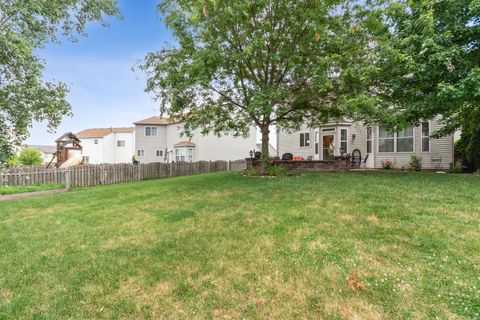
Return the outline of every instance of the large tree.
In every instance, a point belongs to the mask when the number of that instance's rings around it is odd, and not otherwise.
[[[377,33],[371,47],[372,67],[363,75],[370,79],[371,90],[369,95],[359,96],[350,102],[360,108],[362,113],[368,114],[392,127],[400,127],[438,116],[442,119],[445,126],[437,135],[442,135],[451,133],[460,128],[467,122],[471,125],[471,115],[479,116],[480,93],[480,0],[379,0],[383,3],[381,20],[387,28],[382,29],[384,33]],[[475,122],[480,123],[480,117]]]
[[[57,41],[57,34],[62,33],[73,41],[78,34],[82,34],[87,21],[103,21],[103,15],[119,15],[115,0],[1,0],[0,5],[0,165],[4,164],[12,154],[15,148],[28,136],[28,132],[33,120],[40,121],[47,120],[49,128],[54,129],[59,125],[62,117],[71,114],[70,106],[66,99],[67,88],[63,83],[43,81],[42,76],[44,61],[38,57],[38,51],[46,42]]]
[[[200,127],[203,133],[245,135],[252,124],[259,127],[262,134],[262,173],[266,170],[269,146],[269,129],[273,124],[285,129],[298,129],[301,124],[319,121],[344,114],[341,101],[362,87],[362,80],[357,76],[358,66],[366,63],[367,57],[365,50],[369,42],[368,31],[374,21],[362,8],[351,5],[351,1],[333,0],[237,0],[165,0],[158,6],[177,42],[172,47],[148,54],[142,67],[148,75],[147,91],[152,92],[161,103],[161,112],[184,120],[186,134]]]

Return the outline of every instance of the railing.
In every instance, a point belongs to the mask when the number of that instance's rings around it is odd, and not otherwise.
[[[0,186],[5,185],[13,186],[52,183],[64,184],[68,188],[73,187],[98,185],[163,178],[235,170],[245,169],[246,164],[245,160],[237,160],[235,161],[211,161],[160,163],[152,163],[135,165],[129,164],[111,164],[89,165],[73,167],[66,169],[47,169],[44,167],[21,167],[5,170],[0,172]]]

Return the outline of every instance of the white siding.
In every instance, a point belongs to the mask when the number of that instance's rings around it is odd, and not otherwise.
[[[168,148],[170,161],[175,161],[175,149],[174,145],[181,141],[190,141],[195,144],[194,151],[194,161],[235,160],[241,159],[249,157],[249,151],[253,149],[257,149],[256,142],[256,129],[252,127],[248,138],[236,137],[225,135],[218,137],[213,134],[209,134],[205,136],[202,135],[200,129],[196,131],[191,139],[186,136],[181,135],[183,128],[182,124],[177,123],[166,125],[158,125],[158,137],[146,137],[144,133],[145,127],[151,125],[135,125],[135,150],[145,150],[145,156],[136,158],[141,162],[164,162],[164,156],[160,157],[156,157],[156,150],[160,150],[164,151]]]
[[[131,163],[134,152],[134,132],[130,133],[111,133],[101,138],[85,138],[81,139],[81,144],[83,148],[82,153],[83,156],[89,156],[89,164],[114,163]],[[117,140],[125,140],[125,147],[117,147]],[[98,139],[98,144],[93,143]]]
[[[419,126],[414,128],[414,152],[409,152],[401,153],[397,152],[389,153],[384,153],[378,152],[378,127],[375,131],[375,142],[377,154],[375,164],[375,168],[382,168],[381,162],[388,159],[393,162],[395,169],[408,168],[412,155],[415,154],[422,158],[422,169],[449,169],[451,164],[453,161],[453,135],[451,135],[437,139],[430,139],[430,152],[422,152],[421,137],[421,126]],[[431,132],[441,129],[442,125],[436,120],[431,120]]]
[[[378,127],[373,127],[372,146],[372,151],[365,165],[370,168],[382,168],[381,161],[388,160],[393,162],[395,168],[408,168],[412,155],[416,154],[422,158],[422,168],[427,169],[448,169],[453,161],[453,134],[439,139],[431,139],[430,152],[421,152],[421,127],[414,127],[414,152],[390,152],[392,153],[379,152],[378,145]],[[300,131],[289,133],[283,130],[279,130],[278,141],[278,152],[280,156],[285,153],[289,152],[296,156],[301,156],[305,158],[314,154],[314,150],[315,129],[309,128],[304,125]],[[336,144],[335,155],[340,155],[340,128],[348,128],[348,148],[347,153],[351,154],[354,149],[359,149],[362,156],[362,165],[367,153],[367,127],[361,123],[357,122],[350,124],[346,121],[340,124],[330,123],[317,129],[320,133],[319,137],[320,141],[319,153],[322,154],[321,145],[321,136],[322,128],[336,128],[335,133]],[[300,147],[300,132],[310,132],[310,147]],[[436,120],[431,120],[431,133],[441,128],[441,124]]]
[[[165,157],[156,157],[156,150],[162,150],[164,151],[167,146],[167,135],[166,126],[162,125],[135,125],[135,151],[136,159],[142,163],[157,162],[163,162]],[[145,127],[157,127],[158,136],[145,136]],[[138,150],[144,150],[144,157],[138,157],[136,154]]]
[[[85,138],[81,139],[81,144],[83,148],[82,153],[83,156],[88,156],[90,165],[91,164],[99,164],[104,163],[104,143],[103,138]],[[96,140],[98,140],[98,144],[93,143]]]
[[[299,131],[290,133],[280,129],[277,137],[278,141],[278,153],[280,157],[285,153],[291,153],[295,156],[300,156],[306,158],[314,155],[314,134],[315,130],[304,125],[303,125]],[[306,133],[307,131],[310,135],[310,145],[307,147],[300,147],[300,133]]]

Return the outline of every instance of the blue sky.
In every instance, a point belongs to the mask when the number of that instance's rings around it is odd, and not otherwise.
[[[98,23],[90,23],[86,29],[88,37],[78,37],[78,42],[72,43],[62,38],[61,44],[49,44],[38,53],[46,62],[44,79],[65,82],[71,90],[68,96],[74,115],[70,118],[65,118],[55,134],[48,133],[46,123],[35,123],[26,142],[30,144],[52,144],[57,137],[68,131],[77,132],[85,128],[119,126],[132,126],[132,122],[158,114],[158,105],[144,90],[146,84],[144,75],[140,70],[134,72],[130,69],[149,52],[157,50],[174,41],[156,11],[157,0],[119,0],[119,5],[124,19],[108,18],[111,27],[105,28]]]

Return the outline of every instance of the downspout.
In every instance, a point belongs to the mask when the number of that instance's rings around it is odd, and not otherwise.
[[[280,157],[279,143],[280,135],[280,130],[278,126],[277,125],[276,132],[276,153],[277,157]]]

